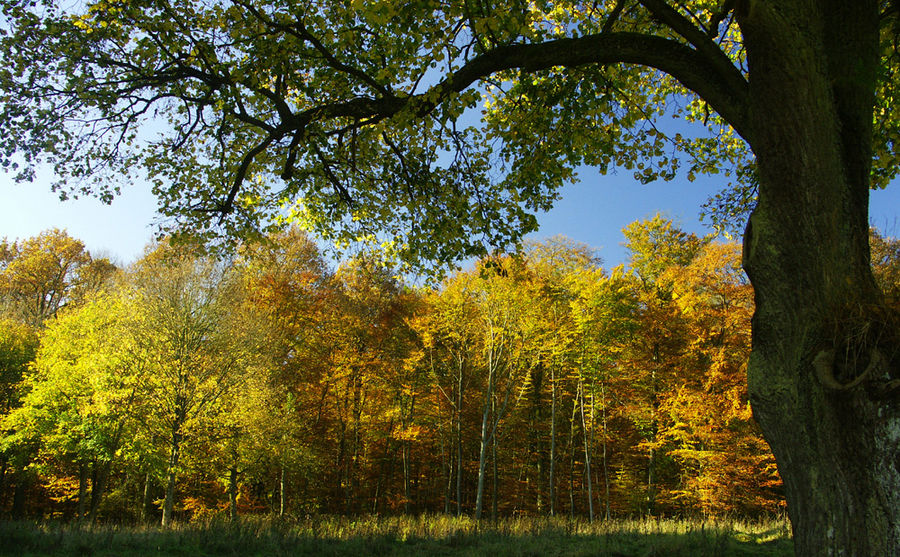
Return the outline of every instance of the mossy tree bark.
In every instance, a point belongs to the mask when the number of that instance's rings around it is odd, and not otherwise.
[[[897,458],[900,441],[900,408],[892,381],[896,371],[896,318],[883,307],[869,267],[868,198],[874,93],[878,62],[878,7],[876,2],[794,2],[745,2],[738,14],[747,49],[750,74],[751,143],[760,169],[759,203],[749,222],[744,244],[744,264],[757,293],[749,383],[752,408],[775,454],[784,483],[798,555],[896,555],[900,550],[900,476]]]

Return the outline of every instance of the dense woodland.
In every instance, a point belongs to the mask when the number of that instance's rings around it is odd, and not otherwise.
[[[411,288],[373,256],[358,256],[331,269],[315,244],[297,229],[239,249],[225,262],[188,244],[163,242],[150,246],[141,260],[123,269],[89,254],[81,242],[56,229],[19,242],[0,242],[0,513],[6,517],[51,517],[114,520],[187,520],[215,513],[337,514],[442,512],[482,518],[515,515],[572,515],[594,519],[627,515],[757,515],[779,512],[784,503],[775,462],[751,415],[745,382],[754,294],[740,267],[740,247],[683,232],[659,216],[624,229],[630,268],[604,269],[592,248],[561,238],[528,245],[519,254],[488,257],[432,288]],[[900,289],[900,242],[872,232],[873,260],[882,289],[895,300]]]

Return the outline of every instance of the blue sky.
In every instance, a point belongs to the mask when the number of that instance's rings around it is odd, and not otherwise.
[[[119,263],[129,263],[141,255],[144,246],[152,239],[153,229],[150,225],[155,216],[156,202],[147,184],[124,188],[123,194],[108,206],[93,198],[86,198],[61,202],[58,195],[50,191],[49,181],[38,180],[29,184],[15,184],[10,176],[0,172],[0,238],[21,239],[36,235],[44,230],[55,227],[67,230],[70,235],[83,241],[94,255],[107,256]]]
[[[642,185],[634,180],[628,170],[603,177],[590,169],[581,169],[581,182],[567,186],[554,209],[539,216],[540,230],[530,237],[538,240],[560,234],[598,249],[606,268],[626,262],[621,229],[635,220],[651,217],[659,211],[686,230],[700,234],[711,232],[699,221],[700,207],[707,197],[716,192],[721,183],[714,178],[702,177],[693,182],[682,179]],[[127,263],[137,258],[152,236],[156,202],[145,183],[123,188],[123,194],[108,206],[92,198],[60,202],[57,195],[49,191],[49,181],[30,184],[14,184],[9,176],[0,173],[0,237],[23,239],[53,227],[65,228],[74,237],[81,239],[94,254],[109,256],[119,263]],[[890,236],[899,236],[900,183],[885,190],[872,192],[869,221]]]

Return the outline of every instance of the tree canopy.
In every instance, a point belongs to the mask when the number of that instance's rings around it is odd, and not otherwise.
[[[744,140],[752,140],[755,128],[748,106],[748,69],[734,2],[691,1],[672,4],[661,1],[451,3],[432,1],[399,4],[391,0],[368,2],[170,2],[103,0],[72,7],[45,0],[3,0],[6,24],[0,39],[3,136],[1,164],[29,180],[40,162],[54,166],[62,196],[93,193],[108,201],[140,167],[149,173],[169,228],[244,236],[268,229],[288,215],[338,243],[361,241],[380,243],[411,261],[449,260],[508,245],[536,227],[533,212],[550,207],[558,190],[584,163],[605,172],[617,168],[632,170],[641,181],[723,171],[734,187],[710,202],[721,225],[732,224],[753,198],[757,180],[752,156]],[[873,186],[884,186],[897,172],[897,122],[886,112],[896,80],[897,57],[892,43],[895,9],[884,2]],[[688,134],[667,132],[667,115],[699,123],[709,130]]]
[[[104,258],[94,259],[81,241],[70,237],[65,231],[53,229],[19,242],[9,242],[5,237],[0,243],[0,304],[5,311],[32,326],[39,327],[48,319],[55,316],[60,309],[70,304],[78,304],[86,295],[100,287],[115,271],[115,266]]]

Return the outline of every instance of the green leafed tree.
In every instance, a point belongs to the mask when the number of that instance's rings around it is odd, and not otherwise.
[[[184,452],[203,437],[222,410],[224,395],[232,392],[241,382],[252,361],[253,346],[248,343],[240,311],[241,290],[231,271],[211,259],[198,256],[190,246],[176,246],[166,243],[157,247],[136,264],[121,295],[133,309],[133,317],[123,324],[138,356],[145,365],[139,380],[143,425],[164,442],[167,456],[162,521],[163,526],[171,525],[175,504],[175,488]]]
[[[659,277],[671,265],[685,265],[689,263],[704,244],[704,240],[693,234],[686,233],[676,227],[672,221],[657,214],[653,218],[641,221],[635,221],[622,230],[626,240],[625,245],[629,252],[629,265],[647,288],[655,286],[659,288],[663,284],[656,284]]]
[[[457,515],[462,514],[464,458],[464,442],[463,421],[468,404],[466,394],[472,381],[478,352],[480,348],[478,331],[476,325],[477,316],[476,294],[471,277],[459,275],[444,281],[440,292],[432,291],[426,298],[427,311],[416,323],[416,328],[431,363],[432,380],[440,394],[441,398],[450,408],[450,448],[445,468],[447,475],[447,486],[445,510],[451,512],[451,501],[456,502],[452,510]]]
[[[39,338],[36,330],[15,320],[4,317],[0,319],[0,419],[5,420],[9,413],[19,407],[22,393],[22,380],[30,363],[33,362],[38,346]],[[22,500],[22,490],[24,486],[22,481],[21,468],[24,464],[24,459],[19,448],[4,441],[0,443],[0,500],[4,500],[11,477],[18,495],[17,500]],[[11,432],[4,427],[0,431],[0,435],[5,437]]]
[[[121,185],[121,174],[147,169],[169,221],[205,233],[256,234],[286,212],[331,240],[381,242],[411,263],[446,260],[513,242],[537,225],[531,212],[551,206],[559,186],[572,178],[579,164],[630,169],[642,180],[672,177],[676,171],[729,173],[736,188],[724,200],[758,199],[744,235],[743,263],[757,295],[748,386],[755,414],[780,464],[799,554],[892,555],[900,548],[897,376],[897,314],[885,306],[870,267],[867,218],[869,187],[882,187],[896,175],[898,122],[891,112],[898,80],[898,5],[895,0],[825,1],[780,0],[612,0],[601,2],[314,2],[236,0],[226,3],[100,0],[72,6],[47,0],[3,0],[0,164],[28,179],[40,163],[52,164],[69,194],[90,191],[108,199]],[[666,114],[679,116],[709,130],[698,139],[662,132],[654,123]],[[484,127],[467,127],[460,115],[485,103]]]
[[[573,359],[577,359],[580,328],[573,316],[580,293],[580,286],[584,284],[600,285],[605,277],[599,266],[600,260],[591,248],[562,237],[554,237],[543,242],[527,244],[524,258],[528,272],[528,281],[518,285],[528,297],[525,302],[530,308],[526,316],[534,333],[528,348],[534,363],[529,369],[524,389],[530,396],[530,433],[536,454],[537,490],[537,509],[542,512],[545,484],[550,516],[557,514],[557,487],[559,472],[559,428],[565,379],[573,370],[567,364]],[[546,452],[542,450],[541,423],[545,417],[549,418],[549,438],[546,442]],[[545,394],[541,391],[549,391],[549,417],[546,407]],[[586,469],[585,477],[591,477]]]
[[[32,328],[8,318],[3,318],[0,322],[0,413],[6,414],[18,405],[19,383],[27,369],[28,364],[33,361],[38,344],[38,336]]]
[[[570,303],[570,314],[576,330],[573,358],[577,365],[577,381],[576,402],[584,438],[586,476],[589,475],[593,437],[598,437],[597,466],[602,474],[604,485],[596,487],[602,495],[605,517],[610,517],[610,479],[609,446],[611,439],[609,424],[616,403],[614,399],[617,384],[626,383],[624,399],[634,404],[642,398],[632,384],[640,381],[623,373],[621,363],[623,350],[634,341],[634,332],[637,326],[638,302],[636,282],[631,274],[625,274],[622,267],[618,267],[608,274],[601,269],[591,269],[575,274],[572,278],[575,296]],[[590,515],[594,514],[592,501],[589,507]],[[589,484],[589,494],[595,489]],[[585,406],[589,409],[585,416]]]
[[[77,468],[78,483],[76,516],[93,521],[97,514],[117,454],[135,429],[135,395],[142,362],[133,359],[134,351],[123,324],[128,320],[127,308],[114,296],[100,293],[91,301],[51,322],[43,335],[32,372],[26,376],[22,388],[25,393],[21,405],[4,420],[4,427],[11,432],[4,442],[21,450],[31,450],[32,466],[42,470],[47,478],[56,473],[66,474],[69,462]],[[91,485],[88,499],[89,476]]]

